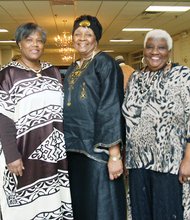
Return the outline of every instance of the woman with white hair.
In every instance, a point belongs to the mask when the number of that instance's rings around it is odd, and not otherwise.
[[[123,114],[126,120],[126,166],[129,170],[129,196],[130,204],[129,219],[138,220],[170,220],[174,219],[181,220],[185,220],[190,219],[190,143],[190,69],[187,67],[171,63],[170,56],[172,45],[172,38],[166,31],[156,29],[147,33],[144,42],[144,53],[143,62],[145,66],[141,71],[135,71],[129,82],[123,105]]]

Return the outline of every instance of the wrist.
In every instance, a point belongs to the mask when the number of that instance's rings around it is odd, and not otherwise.
[[[111,160],[115,162],[122,159],[121,154],[117,154],[119,155],[111,155],[109,156],[109,160]]]

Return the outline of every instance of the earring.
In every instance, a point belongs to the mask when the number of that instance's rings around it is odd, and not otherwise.
[[[172,62],[170,57],[168,61],[167,60],[167,65],[171,64]]]
[[[146,65],[145,59],[146,58],[142,57],[141,61],[143,65]]]

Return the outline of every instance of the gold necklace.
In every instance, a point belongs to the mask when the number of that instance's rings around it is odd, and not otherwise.
[[[75,84],[79,78],[84,72],[87,68],[93,59],[94,57],[99,51],[93,51],[91,58],[87,59],[89,60],[84,60],[81,65],[81,62],[80,64],[78,63],[74,69],[68,77],[68,95],[67,106],[71,106],[71,99],[72,91],[74,88]]]
[[[39,70],[36,70],[30,67],[21,59],[20,60],[24,65],[26,67],[34,72],[35,72],[37,77],[41,77],[42,76],[41,72],[42,70],[41,66]]]

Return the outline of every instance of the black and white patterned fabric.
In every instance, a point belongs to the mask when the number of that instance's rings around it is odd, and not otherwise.
[[[184,66],[176,65],[171,68],[165,67],[165,68],[155,72],[146,71],[146,68],[139,72],[135,72],[131,78],[125,95],[125,99],[122,107],[124,116],[126,121],[126,167],[129,169],[134,168],[143,168],[165,173],[178,174],[180,164],[183,157],[188,138],[190,137],[190,69]],[[189,219],[190,213],[190,196],[189,198],[190,189],[189,184],[184,184],[184,199],[185,209],[184,213],[185,219]]]
[[[2,212],[3,220],[11,220],[15,219],[24,220],[46,220],[50,219],[55,220],[72,220],[73,218],[68,174],[64,135],[63,130],[63,91],[60,74],[56,68],[47,63],[41,63],[42,70],[41,77],[37,77],[33,71],[25,68],[20,64],[15,61],[3,67],[0,73],[0,112],[14,121],[17,132],[16,137],[17,138],[18,150],[22,156],[23,163],[25,168],[23,176],[19,177],[9,172],[6,166],[4,153],[2,147],[0,147],[0,201]]]

